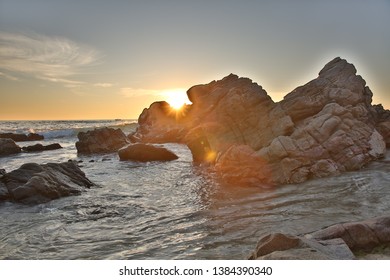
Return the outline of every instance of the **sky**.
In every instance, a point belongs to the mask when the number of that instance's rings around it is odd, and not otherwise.
[[[137,119],[142,110],[154,101],[179,98],[191,86],[221,79],[231,73],[250,78],[264,88],[274,101],[282,99],[285,94],[315,78],[326,63],[339,56],[354,64],[359,75],[363,77],[374,94],[373,104],[381,103],[390,110],[390,0],[295,0],[245,0],[237,1],[199,0],[195,1],[177,0],[110,1],[90,0],[0,0],[0,120],[116,119]]]

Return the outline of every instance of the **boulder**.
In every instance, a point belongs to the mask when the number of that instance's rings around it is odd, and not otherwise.
[[[97,153],[108,153],[115,152],[129,143],[128,139],[121,129],[116,129],[104,127],[90,131],[84,132],[79,132],[78,137],[79,141],[75,143],[78,153],[86,154]]]
[[[1,138],[0,141],[0,156],[5,156],[13,154],[19,153],[21,152],[21,148],[14,142],[14,140],[6,138]]]
[[[14,140],[15,142],[30,141],[36,141],[43,140],[44,138],[44,136],[34,133],[25,134],[7,133],[0,133],[0,138],[8,138]]]
[[[37,144],[30,146],[22,147],[22,150],[28,152],[46,151],[51,150],[61,149],[62,147],[60,144],[56,143],[52,144],[46,145],[39,144]]]
[[[292,235],[280,233],[274,233],[263,236],[259,241],[254,252],[250,255],[249,259],[295,259],[299,260],[326,259],[334,259],[338,260],[347,259],[355,259],[358,252],[360,258],[364,259],[364,255],[368,254],[369,258],[372,258],[371,252],[376,251],[375,248],[386,246],[390,243],[390,216],[384,216],[357,222],[352,222],[334,225],[315,232],[301,235]],[[383,256],[377,255],[378,258],[388,258],[388,256]]]
[[[178,159],[177,155],[165,148],[161,147],[157,147],[152,145],[137,143],[138,144],[133,144],[123,148],[118,151],[119,156],[121,161],[128,160],[144,162],[153,161],[169,161],[173,160]]]
[[[50,163],[41,165],[34,163],[23,164],[20,168],[5,174],[0,178],[0,200],[7,200],[29,204],[34,204],[43,203],[55,199],[66,196],[78,194],[94,185],[85,175],[81,169],[72,161],[62,163]]]
[[[5,184],[0,181],[0,202],[3,201],[7,200],[9,199],[9,195],[8,190]]]
[[[307,238],[293,235],[279,233],[275,233],[264,236],[260,239],[255,250],[249,258],[249,259],[276,260],[347,260],[354,259],[355,256],[345,242],[341,238],[324,241],[319,241],[308,239]]]
[[[202,85],[193,86],[186,92],[191,103],[182,114],[173,114],[167,102],[155,102],[139,116],[139,126],[132,138],[140,142],[160,143],[167,142],[178,142],[187,144],[191,151],[195,162],[206,162],[213,165],[222,180],[236,184],[264,186],[303,182],[311,178],[319,178],[339,174],[345,171],[358,170],[368,163],[384,156],[390,137],[390,113],[382,107],[371,105],[372,93],[361,76],[357,75],[355,67],[344,59],[336,58],[324,66],[317,78],[287,94],[281,102],[274,102],[262,87],[248,79],[231,74],[221,80]]]
[[[183,138],[187,132],[186,126],[187,118],[185,118],[191,106],[186,105],[181,109],[180,113],[172,109],[168,103],[164,101],[158,101],[160,102],[155,102],[150,105],[149,109],[144,109],[137,120],[139,125],[136,132],[131,135],[130,138],[133,142],[158,143],[167,143],[171,142],[175,143],[179,143],[183,142]]]

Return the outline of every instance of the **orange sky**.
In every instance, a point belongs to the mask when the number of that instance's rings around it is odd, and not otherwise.
[[[109,1],[51,1],[49,6],[46,1],[34,0],[1,0],[0,11],[0,120],[41,119],[136,119],[143,109],[155,101],[169,98],[169,92],[179,95],[191,86],[223,78],[231,73],[250,78],[262,86],[276,102],[294,88],[314,79],[325,64],[338,55],[352,63],[374,93],[374,103],[382,103],[385,108],[390,108],[390,59],[390,16],[390,1],[355,1],[351,0],[335,1],[198,1],[121,1],[114,4]]]

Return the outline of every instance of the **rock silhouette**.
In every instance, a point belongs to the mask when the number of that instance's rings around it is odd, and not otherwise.
[[[187,144],[192,153],[194,161],[202,163],[206,162],[212,164],[222,180],[228,183],[265,186],[289,183],[298,183],[309,179],[328,176],[351,170],[358,170],[366,164],[383,156],[390,131],[390,114],[380,106],[372,106],[372,93],[361,76],[357,75],[355,67],[344,59],[336,58],[325,65],[317,78],[287,94],[281,102],[274,102],[262,87],[247,78],[241,78],[232,74],[220,80],[204,85],[193,86],[186,92],[192,104],[179,114],[171,109],[166,102],[155,102],[139,116],[139,127],[131,138],[141,142],[157,143],[178,142]]]

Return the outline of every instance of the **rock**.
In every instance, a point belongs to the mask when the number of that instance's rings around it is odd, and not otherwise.
[[[390,216],[385,216],[358,222],[347,223],[334,225],[327,228],[307,235],[308,237],[320,240],[326,240],[336,238],[342,238],[346,243],[352,250],[361,249],[365,249],[369,250],[381,244],[390,243]]]
[[[246,78],[241,78],[232,74],[218,81],[213,81],[209,84],[193,86],[187,92],[188,98],[193,104],[186,107],[184,112],[175,114],[166,102],[155,102],[139,116],[139,126],[132,136],[133,140],[148,143],[178,142],[187,144],[191,151],[195,162],[212,164],[222,180],[236,184],[265,186],[289,183],[299,183],[309,179],[335,175],[345,171],[358,170],[368,163],[384,156],[390,137],[390,113],[382,107],[371,105],[372,93],[361,76],[356,75],[355,66],[340,58],[336,58],[324,66],[317,78],[287,94],[282,101],[275,103],[259,85]]]
[[[106,128],[102,128],[96,129],[92,131],[82,132],[78,133],[78,137],[79,141],[75,143],[78,153],[88,154],[95,153],[109,153],[119,151],[117,150],[121,148],[129,143],[129,141],[124,133],[120,129],[116,129],[104,127]]]
[[[0,156],[5,156],[13,154],[20,153],[21,152],[21,148],[11,139],[3,138],[5,139],[0,139]]]
[[[118,151],[119,156],[121,160],[130,160],[143,162],[154,161],[169,161],[174,160],[178,158],[174,153],[162,147],[158,147],[150,145],[138,143],[137,144],[133,144],[123,148]]]
[[[36,141],[43,140],[44,138],[44,136],[34,133],[24,134],[6,133],[0,133],[0,138],[8,138],[14,140],[15,142],[30,141]]]
[[[302,235],[299,236],[279,233],[270,234],[266,235],[260,239],[254,252],[250,255],[249,259],[297,259],[301,260],[324,259],[356,259],[355,253],[359,254],[359,259],[366,258],[361,253],[368,254],[368,258],[373,258],[372,252],[378,251],[375,248],[386,247],[390,242],[390,216],[383,216],[359,222],[337,224],[315,232]],[[382,260],[382,256],[375,255]],[[389,256],[384,256],[385,259]]]
[[[22,150],[28,152],[44,151],[60,149],[63,147],[60,144],[56,143],[53,144],[45,145],[45,146],[41,144],[37,144],[30,146],[22,147]]]
[[[9,198],[9,193],[7,188],[5,184],[0,181],[0,202],[3,201],[8,200]]]
[[[8,193],[2,195],[0,200],[7,200],[29,204],[34,204],[43,203],[58,198],[71,195],[79,194],[87,188],[90,188],[93,184],[73,161],[62,163],[50,163],[41,165],[34,163],[28,163],[21,166],[20,168],[5,174],[0,180],[0,192],[4,192],[5,188]]]
[[[312,259],[320,260],[343,260],[354,259],[354,255],[346,244],[342,239],[334,239],[326,241],[318,241],[307,239],[308,238],[278,233],[267,235],[259,240],[255,251],[248,259],[279,260],[314,260]]]
[[[183,138],[187,132],[185,123],[187,122],[186,115],[190,106],[185,106],[179,116],[176,113],[167,102],[163,101],[159,102],[155,102],[150,105],[149,109],[144,109],[137,120],[139,125],[136,132],[129,136],[130,140],[133,142],[160,143],[166,143],[170,142],[179,143],[183,142]]]

